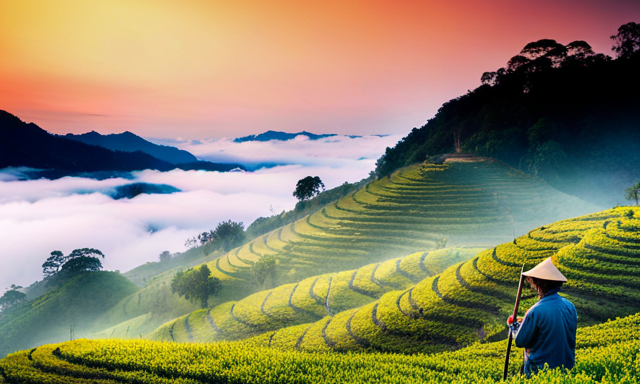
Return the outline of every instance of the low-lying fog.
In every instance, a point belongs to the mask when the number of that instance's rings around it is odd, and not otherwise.
[[[218,222],[229,219],[243,222],[246,228],[255,218],[292,209],[297,201],[292,195],[297,180],[309,175],[320,176],[328,190],[347,181],[356,182],[367,176],[387,146],[392,146],[401,138],[397,136],[350,138],[341,136],[314,141],[303,138],[282,142],[254,142],[236,143],[227,139],[196,142],[176,140],[171,144],[190,151],[199,158],[213,161],[238,162],[250,165],[271,163],[288,164],[245,173],[239,172],[226,173],[176,170],[164,173],[149,170],[135,173],[134,180],[118,179],[98,180],[67,177],[56,180],[11,181],[14,177],[8,172],[0,173],[0,289],[14,283],[25,286],[42,278],[41,265],[53,250],[59,250],[66,254],[77,248],[91,247],[101,249],[106,256],[103,262],[105,269],[126,271],[148,261],[156,261],[162,251],[178,252],[185,250],[185,240],[203,231],[215,228]],[[118,186],[135,182],[172,185],[183,192],[164,195],[140,195],[132,199],[113,200],[109,195]]]

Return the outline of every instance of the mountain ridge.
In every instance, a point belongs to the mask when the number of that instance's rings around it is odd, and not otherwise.
[[[95,131],[91,131],[83,134],[71,134],[61,135],[62,137],[92,145],[95,145],[115,151],[116,150],[126,152],[130,152],[141,151],[161,160],[174,164],[191,163],[199,161],[196,157],[187,151],[169,146],[155,144],[129,131],[127,131],[117,134],[109,134],[103,135]]]
[[[232,163],[214,163],[195,159],[190,162],[175,164],[157,158],[140,150],[136,150],[132,152],[110,149],[97,145],[87,144],[77,140],[51,134],[34,123],[26,123],[16,116],[0,109],[0,169],[11,167],[24,167],[32,169],[21,172],[28,177],[54,179],[66,176],[78,176],[102,179],[121,175],[122,172],[140,171],[147,169],[153,169],[164,172],[172,169],[217,171],[224,172],[233,170],[237,168],[247,170],[243,165]],[[161,147],[154,144],[148,143],[153,147]],[[141,140],[147,141],[137,136],[130,134]]]

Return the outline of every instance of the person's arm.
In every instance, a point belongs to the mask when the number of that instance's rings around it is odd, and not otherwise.
[[[525,317],[516,334],[515,339],[515,343],[517,347],[522,348],[529,348],[533,345],[532,340],[536,327],[535,315],[533,311],[530,311]]]

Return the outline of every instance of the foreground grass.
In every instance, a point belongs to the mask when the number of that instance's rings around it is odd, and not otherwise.
[[[137,340],[80,340],[61,344],[43,346],[32,350],[15,353],[0,361],[0,382],[15,383],[275,383],[410,383],[419,382],[442,383],[493,383],[501,378],[506,342],[479,344],[457,351],[432,355],[370,354],[306,353],[257,348],[246,342],[206,344],[168,343]],[[568,375],[558,370],[541,373],[529,380],[517,374],[521,360],[521,350],[513,351],[510,382],[552,383],[638,383],[637,373],[640,368],[640,313],[632,316],[579,330],[576,366]]]

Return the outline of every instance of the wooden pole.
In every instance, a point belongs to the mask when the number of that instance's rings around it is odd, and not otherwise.
[[[524,270],[524,264],[521,271],[518,289],[512,317],[513,321],[517,323],[517,316],[524,280],[524,276],[522,273]],[[513,340],[513,335],[511,331],[509,331],[509,335],[508,344],[505,362],[504,368],[503,381],[506,380],[508,372],[510,354]]]

